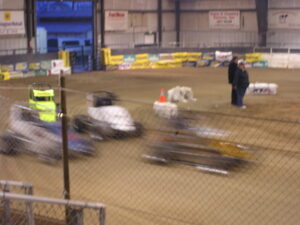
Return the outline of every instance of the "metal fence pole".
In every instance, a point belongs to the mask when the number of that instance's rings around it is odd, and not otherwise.
[[[63,165],[64,185],[64,199],[69,200],[70,198],[70,182],[69,167],[68,146],[68,132],[67,115],[66,102],[65,89],[64,91],[65,85],[65,78],[64,76],[60,76],[60,88],[61,108],[61,116],[62,134],[62,138],[63,158]],[[66,223],[70,225],[70,215],[69,208],[70,207],[66,206],[65,217],[66,215]]]
[[[99,211],[99,225],[105,225],[106,210],[105,207],[101,207]]]
[[[34,215],[33,210],[32,202],[27,200],[26,205],[27,221],[28,225],[35,225]],[[25,187],[25,194],[29,195],[33,195],[33,187],[31,186],[27,186],[29,187]]]
[[[70,217],[73,219],[70,221],[70,225],[84,225],[83,210],[84,209],[70,209]]]
[[[10,205],[9,200],[4,197],[2,201],[3,211],[2,220],[3,218],[2,223],[4,225],[11,225],[11,218]],[[4,185],[3,190],[3,192],[9,192],[8,185]]]

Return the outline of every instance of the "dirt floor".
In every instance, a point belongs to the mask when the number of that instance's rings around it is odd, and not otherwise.
[[[143,123],[149,129],[160,128],[163,122],[153,117],[152,104],[158,97],[161,88],[168,89],[178,85],[192,87],[198,102],[179,105],[184,109],[195,110],[198,120],[193,123],[229,131],[230,135],[227,139],[236,142],[260,147],[255,150],[254,163],[227,176],[221,176],[201,172],[192,167],[180,165],[160,166],[142,161],[141,156],[147,149],[147,138],[119,140],[96,143],[97,156],[72,160],[70,164],[72,199],[107,203],[107,224],[199,224],[203,225],[236,224],[259,224],[270,225],[297,224],[300,218],[299,212],[300,178],[299,147],[300,125],[299,121],[300,109],[300,81],[299,70],[269,69],[249,69],[250,81],[277,83],[279,87],[277,96],[245,96],[245,102],[248,108],[244,110],[229,105],[230,87],[227,82],[226,68],[181,68],[179,69],[120,71],[84,73],[67,77],[67,88],[72,89],[67,95],[68,113],[72,115],[86,112],[85,92],[104,89],[114,92],[123,100],[118,103],[129,109],[133,117]],[[62,178],[62,165],[52,166],[41,163],[35,158],[25,155],[13,156],[0,156],[0,179],[4,179],[33,182],[36,195],[63,197]],[[34,81],[49,81],[53,86],[57,86],[57,77],[37,77],[20,80],[12,80],[1,83],[0,94],[11,99],[1,99],[1,125],[7,124],[8,109],[13,100],[26,101],[28,94],[27,86]],[[11,87],[15,89],[3,89]]]

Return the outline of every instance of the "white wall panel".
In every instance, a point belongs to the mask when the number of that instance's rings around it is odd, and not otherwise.
[[[0,7],[1,7],[0,9],[23,9],[24,7],[24,1],[22,0],[5,0],[0,0]],[[2,1],[2,5],[1,2],[1,1]]]
[[[258,31],[257,17],[256,12],[242,12],[241,15],[241,30],[246,31]]]
[[[124,0],[120,1],[114,0],[106,0],[105,3],[105,9],[110,10],[126,10],[130,9],[130,0]]]
[[[105,9],[108,10],[153,10],[157,9],[157,0],[106,0],[105,3]]]
[[[200,10],[219,9],[254,9],[255,7],[255,0],[196,0],[192,1],[182,1],[181,7],[182,9],[195,10]]]
[[[25,52],[27,48],[27,41],[25,37],[11,37],[9,38],[0,38],[0,54],[3,55],[13,54],[13,50],[19,50],[14,53],[19,54],[20,54]],[[8,50],[10,51],[7,51]]]
[[[181,22],[181,29],[184,30],[193,30],[197,31],[199,30],[208,29],[209,28],[208,13],[182,13]]]
[[[142,0],[132,0],[130,1],[131,5],[131,9],[136,10],[153,10],[157,9],[157,0],[146,0],[148,1]]]
[[[217,47],[230,46],[256,46],[258,42],[258,37],[257,32],[250,32],[236,31],[234,32],[225,30],[223,31],[219,31],[203,30],[198,32],[194,31],[186,31],[181,33],[181,39],[182,44],[186,47]]]
[[[154,13],[130,13],[129,16],[128,24],[129,30],[133,30],[140,32],[138,31],[156,30],[157,28],[157,15]]]
[[[147,13],[147,29],[150,30],[154,31],[157,30],[157,14],[155,13]]]
[[[176,32],[174,31],[166,31],[168,32],[163,32],[162,39],[162,47],[171,47],[175,46],[176,42]]]
[[[269,31],[268,34],[268,46],[273,47],[281,47],[296,48],[300,48],[300,32],[294,31],[289,31],[283,30],[285,31]]]
[[[176,30],[175,29],[175,14],[173,13],[163,13],[163,20],[162,18],[163,22],[162,27],[164,31]]]
[[[300,1],[298,0],[269,0],[269,8],[279,8],[277,9],[284,8],[300,8]]]
[[[184,30],[198,30],[198,13],[182,13],[181,16],[181,29]]]
[[[162,6],[163,10],[174,10],[175,6],[174,4],[174,0],[163,0],[162,2]]]

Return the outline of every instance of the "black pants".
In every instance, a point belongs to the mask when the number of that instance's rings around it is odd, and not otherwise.
[[[235,90],[233,86],[232,85],[231,98],[231,103],[232,105],[236,105],[237,103],[237,97],[236,88]]]
[[[247,87],[237,87],[236,90],[236,105],[240,107],[244,105],[243,100]]]

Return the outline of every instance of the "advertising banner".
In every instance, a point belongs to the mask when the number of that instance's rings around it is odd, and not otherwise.
[[[216,51],[215,53],[215,57],[217,61],[222,62],[227,62],[231,61],[231,60],[233,56],[232,57],[232,52],[226,52]]]
[[[300,29],[300,10],[270,10],[268,16],[269,14],[268,22],[269,20],[269,28],[272,29]]]
[[[131,63],[136,61],[136,56],[132,54],[126,54],[128,55],[124,55],[124,62],[127,63]]]
[[[25,34],[24,16],[24,12],[22,11],[0,11],[0,35],[8,35]]]
[[[209,27],[212,29],[239,29],[240,27],[240,11],[210,11],[209,14]]]
[[[105,14],[105,29],[108,31],[126,31],[128,27],[128,11],[106,11]]]
[[[28,63],[26,62],[19,62],[21,63],[16,63],[15,66],[15,71],[20,72],[27,72],[28,70]]]
[[[149,61],[151,62],[155,62],[160,60],[159,54],[149,54]]]

